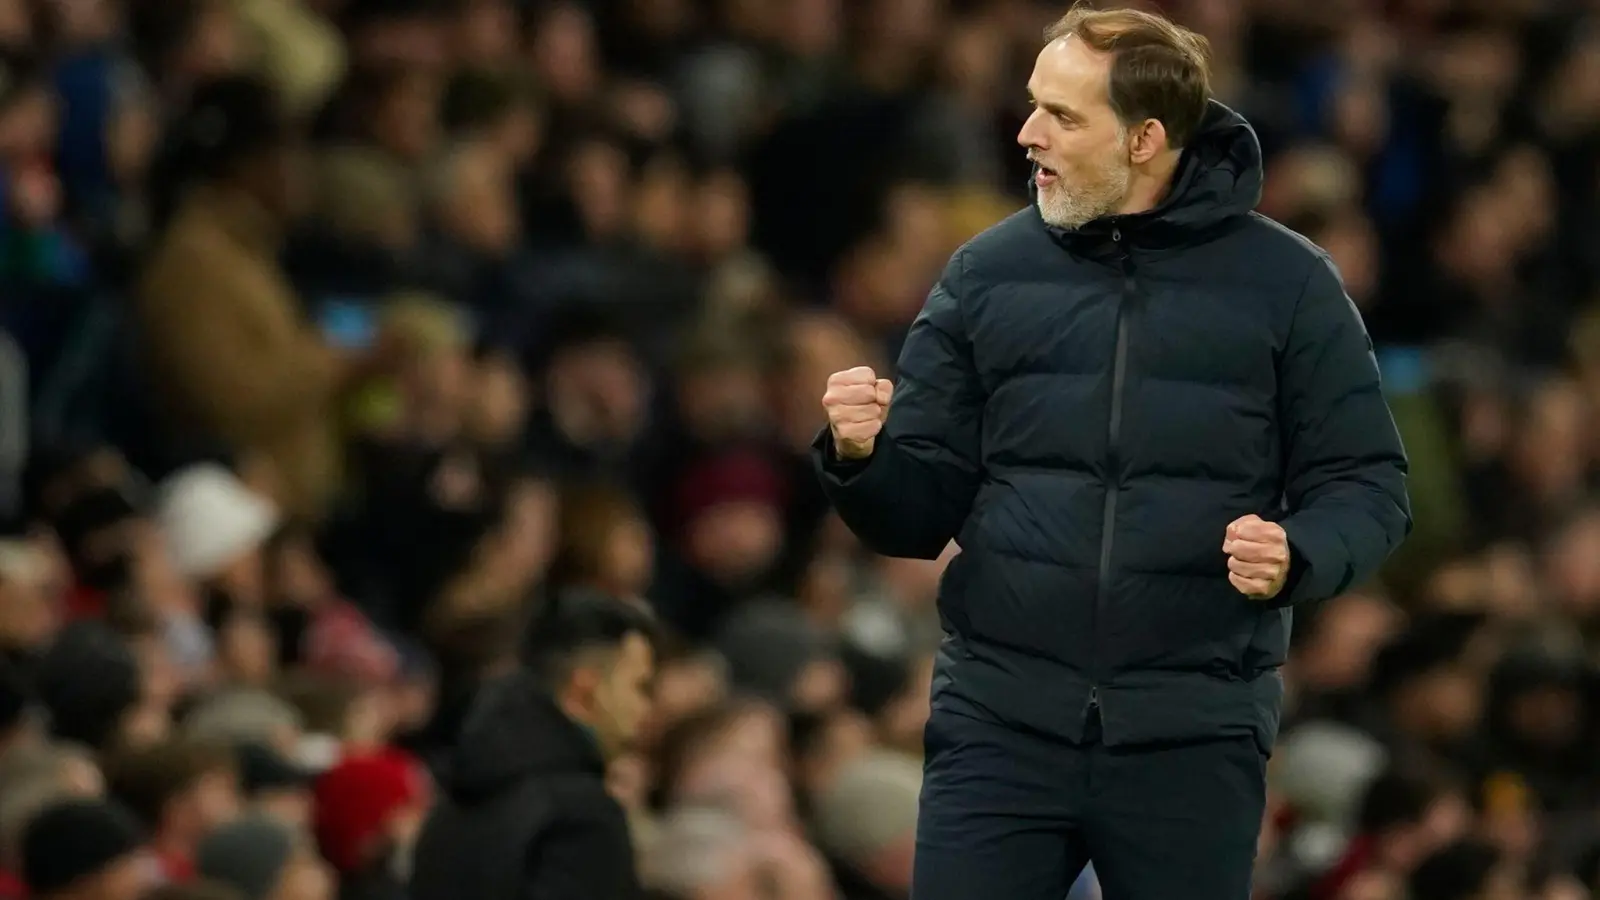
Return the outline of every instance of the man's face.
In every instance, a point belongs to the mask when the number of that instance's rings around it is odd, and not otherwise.
[[[592,725],[607,757],[615,757],[634,742],[650,711],[651,687],[655,669],[654,651],[644,635],[633,633],[626,636],[615,656],[615,663],[600,677],[594,693],[594,712]]]
[[[1108,102],[1111,56],[1094,52],[1078,39],[1070,37],[1049,42],[1039,54],[1028,87],[1034,108],[1016,138],[1036,164],[1037,205],[1045,221],[1052,226],[1074,230],[1094,219],[1117,212],[1128,195],[1132,173],[1127,131]]]

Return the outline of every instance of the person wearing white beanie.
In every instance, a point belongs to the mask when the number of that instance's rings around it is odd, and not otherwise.
[[[244,578],[252,583],[251,590],[259,587],[260,550],[280,524],[280,514],[271,501],[251,490],[227,468],[213,463],[201,463],[179,470],[157,486],[156,520],[165,535],[174,564],[180,573],[198,583],[223,582]]]

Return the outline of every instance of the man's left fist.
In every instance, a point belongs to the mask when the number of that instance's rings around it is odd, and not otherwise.
[[[1229,581],[1244,595],[1255,600],[1271,600],[1282,590],[1290,569],[1290,552],[1286,533],[1282,527],[1252,514],[1236,520],[1227,527],[1222,551],[1228,555]]]

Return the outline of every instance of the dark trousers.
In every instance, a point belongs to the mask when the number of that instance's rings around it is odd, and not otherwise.
[[[1265,799],[1265,759],[1251,737],[1136,748],[1108,748],[1099,741],[1097,723],[1091,721],[1091,740],[1077,746],[944,710],[935,710],[926,730],[926,761],[918,827],[912,900],[1062,900],[1087,863],[1092,862],[1105,900],[1247,900]]]

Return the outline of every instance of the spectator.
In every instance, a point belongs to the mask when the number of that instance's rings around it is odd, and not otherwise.
[[[579,594],[561,596],[532,627],[526,668],[486,698],[468,727],[441,787],[443,793],[418,842],[411,888],[412,900],[453,897],[465,892],[482,898],[510,897],[535,888],[551,897],[621,898],[637,890],[630,840],[622,810],[604,789],[604,767],[635,739],[647,710],[646,688],[655,668],[650,638],[655,629],[648,612],[629,601],[599,595]]]
[[[320,847],[339,875],[341,900],[381,900],[406,897],[405,886],[409,876],[415,841],[430,806],[429,786],[419,761],[402,752],[392,750],[348,757],[319,777],[316,788],[317,806],[315,830]]]
[[[335,900],[334,883],[329,869],[298,831],[274,819],[248,815],[220,826],[206,836],[197,848],[196,869],[203,878],[234,888],[249,900]]]
[[[183,719],[184,735],[190,739],[227,746],[248,742],[259,742],[286,754],[293,754],[302,734],[303,721],[300,713],[283,699],[270,692],[256,688],[238,688],[216,692],[199,700]]]
[[[68,597],[68,613],[74,618],[105,616],[112,596],[128,589],[134,563],[135,535],[142,516],[129,492],[117,485],[93,486],[79,493],[65,504],[53,522],[75,580],[73,593]]]
[[[1492,846],[1470,841],[1463,841],[1443,847],[1423,861],[1409,879],[1410,897],[1414,900],[1512,900],[1525,896],[1523,874],[1516,865],[1507,860]]]
[[[0,686],[0,696],[5,698],[0,704],[0,747],[25,736],[31,716],[25,715],[34,704],[28,680],[39,657],[55,638],[60,621],[50,595],[48,561],[36,548],[23,541],[0,541]]]
[[[823,868],[807,848],[791,836],[753,832],[734,815],[712,808],[690,806],[680,809],[666,820],[645,856],[641,874],[654,895],[689,900],[718,900],[759,895],[762,891],[785,900],[827,900],[830,894]]]
[[[243,62],[244,53],[237,20],[227,5],[211,0],[182,0],[176,3],[163,3],[158,0],[140,0],[129,5],[129,28],[134,52],[159,91],[169,102],[181,104],[197,85],[213,78],[231,73]]]
[[[278,524],[279,516],[272,504],[253,492],[227,470],[216,465],[198,465],[176,472],[158,486],[157,516],[179,574],[196,582],[228,604],[259,608],[265,603],[262,549]]]
[[[691,636],[706,637],[709,622],[770,590],[780,562],[784,539],[782,513],[789,491],[785,473],[761,452],[738,450],[700,461],[683,476],[673,497],[671,517],[681,545],[677,549],[684,564],[657,599],[669,621]]]
[[[734,689],[764,697],[782,708],[815,713],[828,713],[844,701],[847,673],[827,638],[792,604],[753,604],[730,615],[716,642],[728,664]]]
[[[1339,898],[1353,880],[1369,873],[1403,882],[1431,853],[1461,837],[1467,826],[1467,807],[1459,791],[1431,779],[1394,771],[1374,781],[1367,789],[1356,822],[1357,831],[1344,854],[1313,889],[1313,898]]]
[[[38,813],[28,825],[22,841],[23,872],[31,897],[93,900],[137,900],[151,883],[149,870],[140,854],[144,841],[134,817],[121,808],[99,800],[70,800],[53,805]]]
[[[869,753],[874,748],[872,727],[865,717],[851,709],[821,716],[803,715],[791,721],[791,741],[796,770],[796,780],[804,798],[820,796],[830,789],[844,769],[857,759]]]
[[[168,728],[167,712],[149,698],[137,659],[115,633],[99,622],[88,621],[75,624],[63,631],[40,662],[36,683],[40,699],[50,714],[54,736],[102,750],[118,743],[159,740]]]
[[[58,773],[42,772],[30,777],[16,777],[23,766],[14,766],[7,773],[4,799],[0,801],[0,896],[12,900],[22,900],[26,895],[26,886],[20,878],[24,866],[22,839],[30,822],[43,810],[63,800],[78,796],[98,799],[102,791],[98,789],[78,791],[63,778],[53,777]]]
[[[293,525],[280,530],[266,548],[266,590],[268,610],[278,638],[278,662],[285,667],[301,665],[318,674],[376,685],[388,685],[401,676],[401,657],[397,648],[376,627],[363,611],[339,595],[331,573],[319,558],[310,533]]]
[[[331,406],[355,369],[299,319],[298,303],[276,262],[277,243],[300,205],[293,167],[298,135],[269,87],[254,79],[235,77],[206,84],[197,92],[179,129],[181,153],[198,188],[186,194],[146,267],[139,289],[140,328],[149,363],[172,403],[174,416],[195,438],[221,442],[240,457],[257,482],[289,515],[319,517],[331,496],[338,470]]]
[[[820,842],[842,865],[841,881],[848,893],[854,884],[856,897],[909,897],[916,822],[916,800],[921,788],[921,767],[917,762],[893,755],[868,755],[845,765],[832,784],[815,799]]]
[[[794,798],[783,782],[789,748],[784,720],[778,710],[763,701],[740,697],[677,721],[658,741],[657,800],[666,806],[701,803],[722,806],[739,815],[751,827],[787,831],[795,826]]]
[[[311,828],[315,799],[311,789],[312,774],[298,766],[267,744],[252,741],[239,744],[236,754],[239,768],[241,794],[248,810],[274,818],[295,829],[304,830]]]
[[[108,777],[113,795],[127,803],[149,832],[152,849],[167,881],[186,882],[194,877],[196,848],[211,830],[237,816],[240,806],[237,760],[223,747],[183,741],[171,741],[150,747],[122,752],[108,763]]]
[[[647,519],[627,492],[611,486],[591,485],[571,492],[560,502],[561,516],[559,531],[562,541],[553,563],[550,578],[556,587],[575,587],[609,592],[621,596],[639,598],[646,596],[655,568],[655,537]]]

